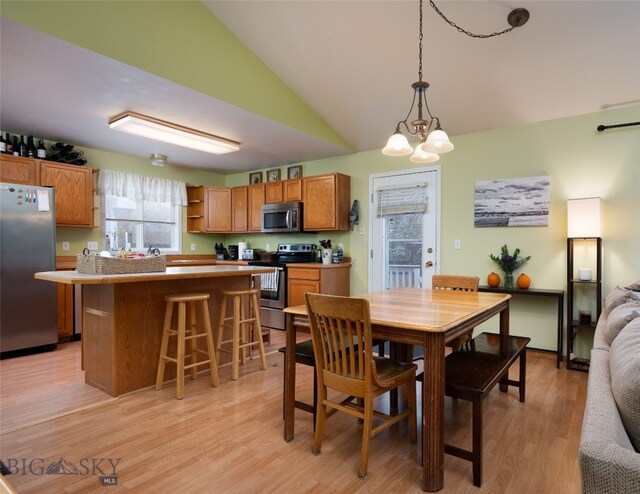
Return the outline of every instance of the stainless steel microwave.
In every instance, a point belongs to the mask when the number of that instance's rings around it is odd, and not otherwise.
[[[268,204],[262,205],[262,233],[277,233],[302,232],[302,202],[288,202],[286,203]]]

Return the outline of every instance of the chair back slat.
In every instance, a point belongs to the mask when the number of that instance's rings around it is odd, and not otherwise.
[[[321,359],[324,370],[345,378],[364,381],[370,373],[370,362],[373,361],[368,301],[364,299],[337,297],[333,304],[327,304],[326,296],[314,297],[315,294],[306,294],[306,300],[311,328],[314,350]],[[340,307],[335,307],[336,303],[340,303]]]
[[[467,291],[476,292],[478,291],[479,281],[479,277],[452,275],[432,275],[432,288],[439,290]]]

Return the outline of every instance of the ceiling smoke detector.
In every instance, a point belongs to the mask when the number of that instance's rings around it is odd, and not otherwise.
[[[162,154],[154,153],[150,155],[150,163],[154,166],[162,167],[167,165],[168,161],[168,156]]]

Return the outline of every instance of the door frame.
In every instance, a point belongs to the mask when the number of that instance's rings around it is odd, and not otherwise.
[[[368,247],[369,255],[367,258],[367,288],[368,292],[372,292],[372,274],[373,268],[372,264],[373,246],[373,231],[372,224],[375,219],[374,200],[374,194],[373,185],[374,179],[383,178],[415,173],[430,172],[435,172],[436,192],[437,197],[435,203],[436,239],[434,243],[435,253],[435,273],[440,274],[441,228],[441,168],[439,164],[426,167],[405,169],[379,173],[369,175],[369,224]]]

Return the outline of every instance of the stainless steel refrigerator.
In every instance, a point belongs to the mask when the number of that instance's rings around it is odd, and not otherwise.
[[[6,183],[0,183],[0,351],[3,357],[14,355],[19,350],[46,350],[55,348],[57,344],[57,319],[56,288],[54,283],[35,279],[35,272],[55,270],[55,212],[54,189],[50,188]]]

